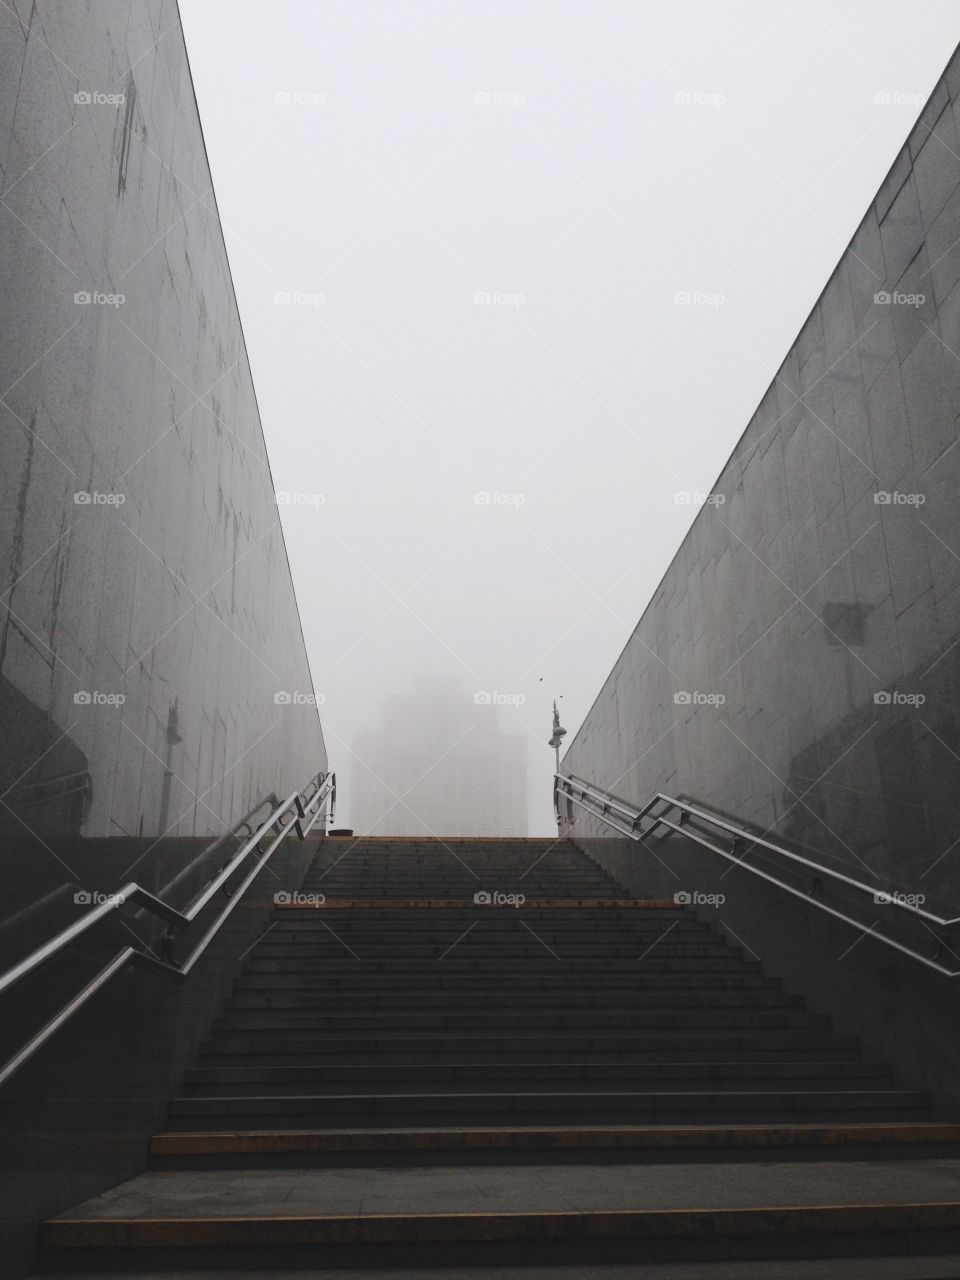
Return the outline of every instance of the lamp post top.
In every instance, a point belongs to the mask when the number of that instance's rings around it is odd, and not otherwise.
[[[558,750],[562,739],[566,734],[566,729],[560,726],[560,722],[558,709],[556,699],[553,702],[553,716],[552,735],[548,744]]]

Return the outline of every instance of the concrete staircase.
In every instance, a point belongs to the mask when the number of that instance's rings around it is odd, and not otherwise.
[[[924,1094],[898,1085],[888,1065],[864,1060],[859,1045],[762,972],[758,961],[682,906],[632,898],[572,843],[549,840],[327,840],[299,892],[277,906],[272,924],[249,954],[231,996],[170,1109],[170,1130],[155,1136],[147,1173],[45,1224],[43,1266],[48,1269],[252,1268],[271,1275],[286,1267],[470,1265],[622,1259],[633,1262],[960,1252],[960,1125],[936,1124]]]

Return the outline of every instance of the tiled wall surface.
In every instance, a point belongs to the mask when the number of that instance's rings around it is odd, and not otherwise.
[[[106,837],[213,836],[269,792],[293,790],[326,762],[316,708],[302,699],[278,706],[276,693],[310,694],[312,688],[266,452],[175,3],[170,0],[79,0],[0,5],[0,308],[0,419],[0,828],[30,866],[29,898],[67,876],[59,855],[84,877],[97,867],[85,854]]]
[[[960,895],[960,501],[960,58],[955,55],[750,423],[565,756],[562,769],[643,801],[659,790],[696,799],[758,828],[897,884],[955,901]],[[584,835],[603,831],[581,815],[577,825]]]

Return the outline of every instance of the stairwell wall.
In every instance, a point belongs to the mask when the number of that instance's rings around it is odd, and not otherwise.
[[[86,908],[73,889],[106,893],[130,876],[157,888],[269,794],[289,795],[327,762],[267,453],[176,5],[172,0],[41,2],[0,7],[0,294],[4,339],[0,348],[0,820],[4,859],[0,905],[0,968]],[[123,976],[0,1097],[7,1134],[6,1201],[13,1257],[41,1211],[59,1208],[130,1173],[192,1041],[215,1006],[225,978],[197,978],[190,994],[161,992],[156,980],[137,973]],[[90,943],[31,983],[26,1003],[3,1016],[4,1040],[53,1010],[45,1003],[82,984],[97,969],[99,944]],[[247,913],[224,954],[234,965],[255,914]],[[303,869],[293,854],[281,873],[294,881]]]
[[[895,161],[563,758],[561,769],[641,804],[658,791],[690,799],[770,837],[883,887],[925,896],[929,908],[953,913],[960,904],[960,553],[960,241],[960,57],[955,53]],[[954,1035],[943,979],[914,970],[866,940],[844,955],[857,936],[810,922],[817,913],[777,902],[776,890],[730,877],[751,909],[738,914],[745,938],[775,970],[799,972],[791,950],[824,947],[816,989],[844,1017],[853,1009],[862,1032],[906,1044],[915,1033],[928,1051],[930,1085],[959,1102],[938,1039]],[[573,834],[588,841],[610,832],[578,810]],[[930,1016],[925,1027],[905,1010],[926,992]],[[869,981],[888,994],[857,1011]],[[651,853],[635,854],[654,880],[664,876]],[[602,840],[597,856],[610,860],[619,842]],[[781,930],[766,925],[788,917],[799,923]],[[900,1059],[916,1067],[916,1051]],[[856,995],[839,999],[848,982]]]

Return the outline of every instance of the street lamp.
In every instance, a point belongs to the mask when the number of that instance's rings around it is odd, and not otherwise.
[[[548,742],[555,750],[556,757],[555,766],[555,773],[559,775],[559,753],[561,742],[567,731],[560,724],[559,715],[556,700],[553,700],[553,716],[552,735]],[[558,805],[557,814],[558,831],[562,824]],[[554,784],[555,790],[557,786],[556,780]]]
[[[556,700],[553,701],[553,718],[552,735],[549,741],[549,745],[555,749],[556,755],[556,773],[559,773],[559,751],[562,739],[566,734],[567,730],[560,725],[559,715]]]

